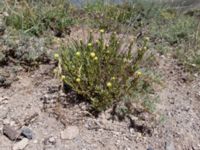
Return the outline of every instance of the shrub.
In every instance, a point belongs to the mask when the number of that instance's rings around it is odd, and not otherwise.
[[[196,18],[177,13],[177,12],[168,10],[168,11],[163,9],[160,13],[159,17],[157,17],[157,20],[156,20],[149,25],[150,33],[152,37],[156,37],[158,39],[163,40],[170,44],[170,45],[179,44],[182,42],[186,42],[190,40],[195,32],[198,24],[198,20]]]
[[[86,43],[81,40],[75,40],[67,47],[63,47],[60,52],[60,55],[56,54],[54,55],[59,62],[58,73],[65,84],[69,85],[72,89],[85,98],[90,102],[92,107],[95,111],[99,112],[124,99],[123,98],[132,94],[132,92],[138,87],[136,86],[141,77],[142,73],[139,69],[139,65],[144,55],[147,50],[147,39],[143,41],[142,46],[133,55],[132,48],[134,43],[133,41],[128,44],[126,49],[122,49],[122,44],[117,37],[116,33],[112,33],[108,41],[104,38],[104,30],[100,30],[100,35],[96,42],[91,32]]]
[[[69,7],[66,2],[62,0],[58,0],[50,2],[40,1],[34,1],[22,0],[24,1],[20,1],[17,5],[11,4],[7,4],[5,8],[6,8],[9,14],[5,19],[6,25],[10,26],[17,29],[18,30],[23,30],[24,32],[33,34],[38,36],[39,35],[50,29],[57,33],[58,32],[63,33],[61,32],[65,32],[66,28],[73,24],[73,22],[68,13]]]

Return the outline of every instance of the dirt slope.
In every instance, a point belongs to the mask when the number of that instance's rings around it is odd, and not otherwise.
[[[175,60],[168,58],[159,56],[157,57],[159,64],[156,68],[164,77],[164,88],[156,93],[161,97],[156,110],[163,116],[163,121],[160,122],[153,131],[152,136],[148,135],[144,136],[140,133],[128,128],[129,124],[128,120],[121,122],[108,120],[109,116],[108,113],[102,113],[98,119],[91,116],[84,110],[86,106],[83,103],[74,105],[66,101],[65,104],[65,108],[60,109],[56,103],[59,92],[59,81],[52,76],[52,65],[41,65],[39,69],[33,72],[28,73],[22,71],[17,74],[18,80],[12,84],[10,88],[0,88],[0,128],[2,129],[4,123],[11,124],[14,128],[19,128],[26,118],[31,116],[36,113],[38,114],[34,121],[29,123],[28,126],[33,132],[33,140],[29,140],[26,150],[73,150],[91,150],[95,149],[100,150],[113,150],[117,149],[122,150],[145,150],[150,147],[156,150],[200,150],[200,97],[199,93],[200,89],[200,78],[196,77],[195,81],[190,82],[187,74],[183,72],[182,68],[178,66]],[[63,140],[61,137],[61,133],[65,128],[72,125],[78,127],[79,132],[73,140]],[[10,150],[16,144],[2,134],[2,130],[1,129],[0,140],[0,149],[5,150]],[[65,98],[69,98],[69,96],[62,95]],[[44,111],[44,102],[46,107]],[[55,119],[59,117],[59,121]]]

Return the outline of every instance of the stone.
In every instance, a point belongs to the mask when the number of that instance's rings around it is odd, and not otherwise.
[[[28,128],[26,127],[22,129],[21,134],[23,136],[29,139],[29,140],[33,138],[33,134],[31,130]]]
[[[38,140],[34,140],[33,143],[36,144],[38,143]]]
[[[28,144],[29,140],[25,138],[20,141],[14,144],[13,149],[14,150],[21,150],[25,149],[25,148]]]
[[[165,150],[175,150],[174,143],[173,141],[169,141],[171,142],[166,142],[165,145]]]
[[[11,123],[10,119],[7,118],[3,120],[3,125],[10,125],[10,121]]]
[[[66,140],[71,140],[75,138],[79,135],[79,128],[76,126],[70,126],[65,129],[66,130],[61,131],[61,139]]]
[[[56,139],[54,137],[50,137],[48,141],[50,142],[48,143],[54,144],[52,145],[56,144]]]
[[[151,147],[148,147],[147,150],[155,150]]]
[[[9,138],[9,139],[13,141],[21,139],[20,137],[20,133],[18,132],[10,126],[8,125],[4,125],[3,128],[3,134]]]

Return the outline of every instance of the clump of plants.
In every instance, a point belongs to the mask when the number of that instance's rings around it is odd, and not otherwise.
[[[26,33],[28,33],[39,36],[39,35],[44,33],[47,30],[53,30],[56,36],[61,36],[62,33],[68,33],[69,31],[68,27],[74,23],[69,15],[69,4],[62,0],[48,1],[35,1],[23,0],[16,3],[10,3],[4,2],[5,8],[3,9],[8,12],[8,16],[5,17],[5,21],[7,26],[10,26],[18,30],[22,30]]]
[[[126,32],[127,30],[132,31],[137,31],[146,26],[153,17],[157,15],[161,7],[159,4],[155,4],[152,2],[147,1],[143,0],[138,1],[138,0],[124,2],[121,4],[115,4],[111,3],[111,4],[106,3],[103,1],[97,1],[99,0],[87,4],[84,8],[84,13],[88,15],[89,21],[94,27],[103,28],[109,31],[111,31]]]
[[[142,79],[143,74],[139,67],[145,53],[148,49],[148,38],[145,38],[142,42],[140,47],[134,52],[133,50],[134,40],[129,43],[124,43],[127,45],[125,49],[122,48],[122,44],[124,45],[117,36],[115,32],[111,34],[109,40],[106,40],[104,34],[104,30],[100,30],[99,37],[95,40],[91,32],[87,41],[85,42],[82,40],[75,40],[70,44],[66,47],[62,47],[59,54],[55,54],[55,59],[58,60],[58,67],[56,71],[64,83],[69,86],[80,95],[84,97],[91,105],[92,109],[98,112],[102,111],[123,100],[127,97],[131,96],[133,92],[137,90],[137,85]]]

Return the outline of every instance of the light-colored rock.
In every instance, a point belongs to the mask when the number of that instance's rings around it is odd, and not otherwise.
[[[3,120],[3,124],[5,125],[9,125],[11,121],[9,121],[11,120],[7,118]]]
[[[166,150],[175,150],[174,143],[173,141],[169,141],[171,142],[166,142],[165,149]]]
[[[61,131],[61,139],[66,140],[71,140],[75,138],[79,135],[79,128],[76,126],[70,126],[65,129],[66,130]]]
[[[13,150],[23,150],[28,144],[29,140],[25,138],[23,139],[19,142],[18,142],[13,146]]]
[[[53,144],[53,146],[56,142],[56,141],[55,137],[50,137],[49,139],[49,143]]]

